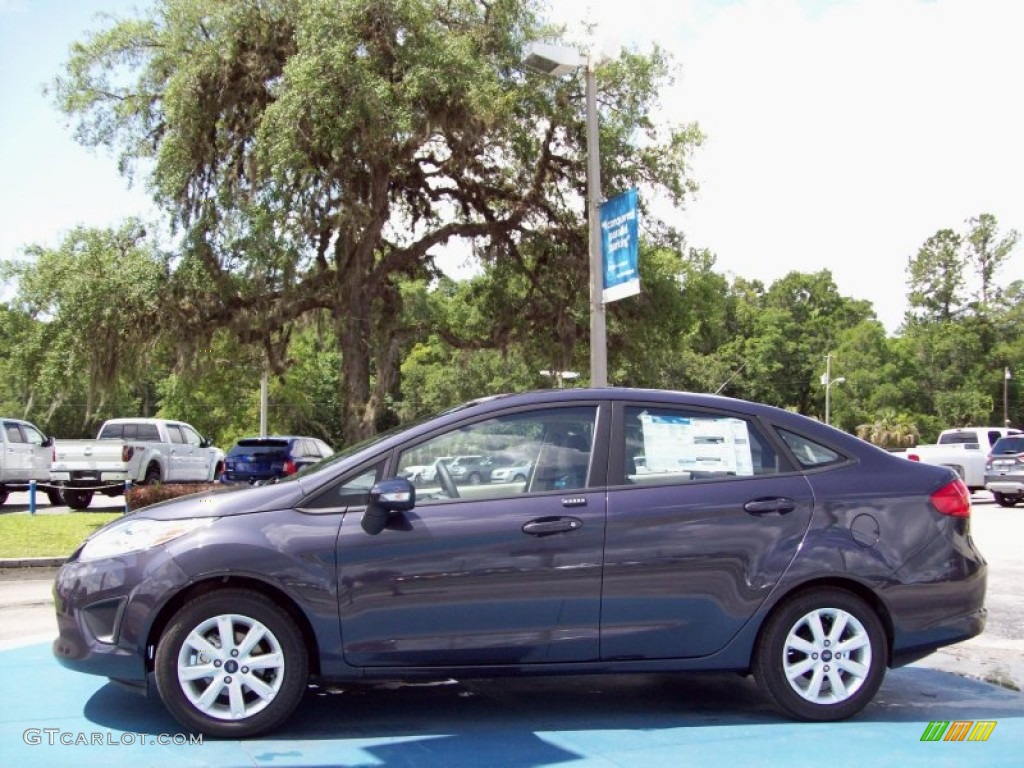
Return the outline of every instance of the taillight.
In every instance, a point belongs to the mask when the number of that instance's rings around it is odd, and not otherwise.
[[[294,474],[297,470],[297,466],[295,462],[290,459],[286,459],[283,466],[283,471],[284,475],[289,475]]]
[[[920,457],[916,454],[908,453],[906,457],[907,459],[911,461],[920,462]]]
[[[932,494],[930,499],[936,510],[942,514],[957,517],[969,517],[971,510],[970,493],[962,480],[957,479],[944,486]]]
[[[122,449],[122,461],[126,463],[130,461],[132,457],[134,452],[134,448],[130,446],[125,445]]]

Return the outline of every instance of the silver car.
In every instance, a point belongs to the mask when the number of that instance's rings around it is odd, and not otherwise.
[[[994,445],[986,461],[985,488],[992,492],[997,503],[1004,507],[1012,507],[1024,499],[1024,436],[1017,435],[1000,438]]]

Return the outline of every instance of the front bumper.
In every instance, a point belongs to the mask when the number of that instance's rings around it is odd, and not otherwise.
[[[53,593],[59,634],[53,644],[53,652],[58,662],[67,668],[137,684],[145,684],[147,671],[146,649],[149,632],[161,607],[188,582],[185,574],[162,548],[103,560],[86,562],[70,561],[57,573]]]

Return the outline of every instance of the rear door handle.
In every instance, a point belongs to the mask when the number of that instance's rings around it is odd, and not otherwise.
[[[543,536],[558,533],[574,531],[582,527],[582,520],[574,517],[546,517],[536,519],[523,525],[522,529],[524,533],[536,536]]]
[[[796,508],[796,502],[791,499],[783,497],[775,497],[777,498],[760,499],[749,501],[744,506],[744,510],[751,514],[767,514],[772,513],[785,514],[792,511]]]

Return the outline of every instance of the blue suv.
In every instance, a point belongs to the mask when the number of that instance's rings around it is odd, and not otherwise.
[[[221,482],[228,483],[247,483],[254,484],[288,476],[333,454],[333,450],[324,442],[316,438],[295,436],[247,437],[238,441],[230,450],[225,459]]]

